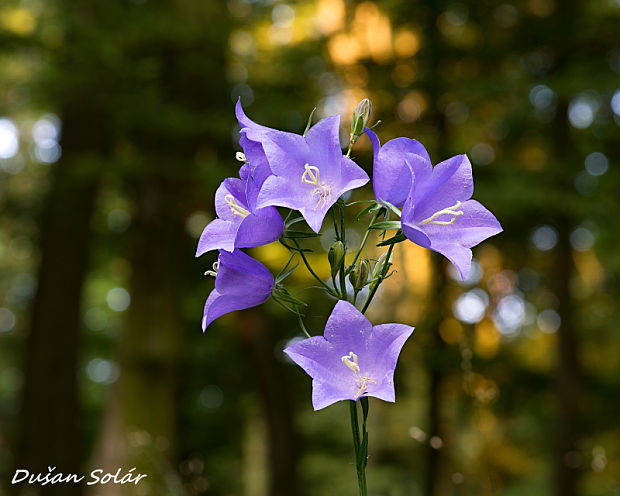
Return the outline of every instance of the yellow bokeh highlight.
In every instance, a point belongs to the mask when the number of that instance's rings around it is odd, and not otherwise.
[[[401,29],[396,34],[394,38],[394,49],[397,55],[398,56],[404,58],[411,57],[419,51],[420,47],[420,39],[418,35],[411,30],[407,29]]]
[[[500,335],[491,320],[485,319],[478,324],[475,329],[475,338],[474,351],[480,357],[489,359],[496,355],[500,344]]]
[[[584,252],[575,252],[573,257],[579,275],[585,284],[588,290],[592,291],[600,287],[603,282],[605,274],[602,266],[592,249]]]
[[[361,47],[357,37],[351,34],[343,33],[338,33],[328,40],[328,50],[331,58],[335,65],[348,65],[356,63],[361,57]]]
[[[439,332],[440,336],[446,343],[451,344],[456,344],[460,342],[463,334],[463,329],[461,324],[456,319],[452,317],[448,317],[442,321],[439,327]]]
[[[343,0],[319,0],[317,8],[316,21],[319,31],[324,35],[329,35],[343,28],[345,17],[345,6]]]
[[[0,13],[0,23],[9,31],[17,35],[22,36],[28,35],[34,31],[37,25],[36,18],[27,10],[22,8],[12,7],[10,8],[4,8]]]
[[[377,63],[384,63],[391,59],[392,55],[392,28],[388,16],[382,12],[376,4],[372,2],[363,2],[357,6],[351,31],[360,39],[364,53],[368,53]]]

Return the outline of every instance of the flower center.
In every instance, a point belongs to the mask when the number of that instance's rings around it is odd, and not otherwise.
[[[219,268],[219,260],[218,260],[213,263],[212,268],[214,270],[209,270],[205,271],[204,275],[207,276],[217,277],[217,275]]]
[[[313,185],[314,186],[313,195],[318,196],[318,200],[314,208],[316,209],[320,206],[325,206],[329,200],[331,202],[331,187],[324,182],[320,182],[319,177],[319,167],[311,166],[307,163],[304,165],[305,170],[301,178],[302,182]]]
[[[235,198],[231,194],[227,194],[224,199],[229,206],[232,212],[237,215],[243,218],[247,217],[251,213],[249,211],[237,204]]]
[[[419,226],[424,225],[430,223],[440,225],[450,225],[455,222],[457,217],[463,215],[463,210],[457,210],[462,204],[459,200],[455,205],[438,211],[426,219],[417,224]],[[435,220],[444,215],[448,215],[453,216],[448,220]]]
[[[355,396],[356,401],[362,394],[364,394],[369,382],[376,383],[375,378],[371,377],[362,376],[360,372],[360,368],[358,364],[358,358],[356,354],[351,351],[349,354],[341,358],[342,361],[348,368],[354,372],[357,378],[357,382],[356,384],[359,389]]]

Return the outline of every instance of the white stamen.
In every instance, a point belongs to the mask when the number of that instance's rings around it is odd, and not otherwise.
[[[357,399],[365,392],[369,382],[376,383],[375,377],[362,376],[360,372],[360,368],[358,364],[358,358],[356,354],[351,351],[349,354],[341,358],[342,362],[351,370],[354,372],[358,379],[357,384],[359,389],[354,398]]]
[[[319,181],[319,167],[311,166],[307,163],[304,165],[305,170],[301,178],[302,182],[313,185],[314,186],[313,195],[318,195],[318,200],[314,208],[316,209],[320,206],[324,207],[329,202],[331,202],[331,187],[325,183]]]
[[[216,277],[219,269],[219,260],[218,260],[213,263],[212,268],[214,270],[209,270],[205,271],[204,275],[207,276],[209,276]]]
[[[455,210],[460,207],[462,203],[459,200],[455,205],[438,211],[431,216],[417,224],[418,226],[424,225],[430,223],[440,225],[450,225],[455,222],[457,217],[463,215],[463,210]],[[443,215],[450,215],[453,217],[448,221],[434,220]]]
[[[240,217],[244,218],[250,214],[250,212],[244,208],[237,204],[235,198],[231,194],[227,194],[224,198],[233,213],[240,216]]]
[[[236,154],[235,156],[237,161],[244,163],[247,161],[246,158],[245,154],[241,152],[236,152]]]

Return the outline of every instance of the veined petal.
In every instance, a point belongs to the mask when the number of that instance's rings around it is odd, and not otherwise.
[[[270,243],[279,239],[282,234],[284,228],[284,224],[282,218],[275,207],[267,207],[262,209],[257,209],[255,214],[251,214],[244,218],[238,228],[235,244],[237,248],[246,248],[260,246]]]
[[[346,301],[339,300],[333,309],[327,321],[324,333],[325,339],[336,346],[345,348],[349,347],[354,343],[367,340],[372,328],[371,322],[358,310],[350,303]],[[353,333],[350,329],[354,329]]]
[[[197,249],[196,258],[209,251],[219,249],[231,252],[235,246],[235,240],[239,224],[220,219],[215,219],[206,226],[201,235]]]
[[[329,182],[334,182],[340,177],[339,170],[340,159],[342,156],[342,151],[339,138],[339,131],[340,115],[335,115],[323,119],[309,129],[305,137],[305,140],[312,155],[312,161],[311,165],[318,167],[321,171],[321,180]]]
[[[443,255],[450,260],[450,261],[457,269],[463,281],[467,279],[469,275],[471,267],[472,255],[471,249],[458,244],[444,243],[436,243],[430,248],[433,250]]]
[[[387,201],[397,206],[401,206],[405,201],[411,189],[412,183],[413,164],[418,169],[420,174],[426,172],[422,169],[425,165],[430,172],[431,165],[425,148],[416,140],[405,138],[397,138],[389,141],[381,147],[378,137],[371,129],[367,133],[373,145],[374,156],[373,167],[373,188],[377,199]]]
[[[250,139],[261,143],[269,164],[271,171],[278,176],[295,176],[300,178],[304,171],[304,165],[310,161],[309,156],[309,149],[306,142],[302,136],[291,133],[283,132],[271,132],[259,131],[252,129],[245,129],[246,136]]]
[[[241,179],[235,178],[226,178],[221,184],[216,191],[215,196],[215,208],[217,215],[220,219],[226,220],[234,223],[238,225],[242,218],[231,210],[231,206],[230,202],[232,198],[236,204],[246,209],[249,208],[246,202],[245,185]]]
[[[468,248],[475,246],[484,240],[503,231],[502,227],[493,214],[478,202],[474,200],[468,200],[457,207],[464,213],[457,217],[452,225],[443,225],[427,224],[423,226],[423,230],[431,240],[433,244],[442,243],[442,244],[451,243],[459,244]]]
[[[237,295],[242,297],[252,304],[250,306],[258,305],[268,299],[274,284],[274,278],[266,267],[240,250],[236,250],[230,253],[224,251],[220,252],[219,261],[219,268],[215,284],[215,288],[222,294],[230,294]]]
[[[434,167],[430,179],[425,182],[421,182],[416,179],[412,195],[417,211],[416,218],[420,220],[425,219],[437,211],[455,204],[458,201],[465,201],[472,197],[473,191],[473,183],[471,163],[465,154],[455,156],[442,162]]]
[[[277,176],[269,176],[266,180],[258,195],[256,207],[260,209],[269,206],[279,206],[288,208],[298,210],[306,204],[305,199],[311,192],[307,185],[301,182],[301,180],[297,183],[289,181],[286,178]]]
[[[355,395],[351,392],[354,391],[354,386],[344,390],[337,387],[330,383],[321,382],[317,380],[312,380],[312,401],[313,409],[317,411],[337,402],[348,399],[351,400],[355,400]]]
[[[370,180],[367,173],[352,160],[348,157],[342,155],[341,160],[341,173],[340,184],[338,197],[343,194],[343,193],[363,186]]]

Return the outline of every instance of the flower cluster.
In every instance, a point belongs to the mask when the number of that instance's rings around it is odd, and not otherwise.
[[[199,241],[196,257],[212,250],[219,250],[218,261],[205,274],[215,276],[215,287],[206,301],[202,323],[203,331],[217,318],[227,313],[259,305],[271,297],[298,315],[301,328],[309,337],[287,347],[284,352],[313,378],[313,408],[320,409],[340,400],[357,400],[371,396],[394,402],[393,375],[400,350],[413,331],[412,327],[401,324],[372,325],[364,315],[378,287],[388,275],[394,244],[408,240],[440,253],[450,259],[465,280],[470,270],[473,246],[503,230],[496,218],[472,197],[473,185],[471,164],[465,155],[458,155],[433,166],[424,145],[413,139],[397,138],[381,145],[376,133],[367,127],[371,109],[370,101],[364,100],[354,111],[348,150],[345,155],[340,144],[340,116],[329,116],[299,135],[262,126],[248,119],[238,101],[235,112],[241,129],[240,144],[244,152],[236,155],[242,164],[237,177],[225,179],[215,193],[216,219],[207,225]],[[327,322],[323,336],[310,337],[304,326],[300,308],[305,304],[290,294],[280,282],[291,272],[286,270],[291,260],[276,278],[261,263],[240,250],[267,244],[277,240],[301,257],[310,272],[330,295],[339,299]],[[368,174],[350,158],[351,147],[365,133],[373,145],[373,190],[376,198],[362,214],[374,214],[363,241],[353,261],[347,266],[342,194],[369,183]],[[290,226],[303,219],[314,233],[319,233],[326,215],[332,209],[339,212],[341,223],[338,239],[329,254],[332,284],[328,284],[312,270]],[[385,232],[394,228],[397,234],[379,244],[390,248],[371,268],[369,260],[360,258],[363,245],[372,229]],[[301,216],[285,223],[277,207],[298,211]],[[367,287],[368,291],[361,312],[354,306],[359,293]],[[399,220],[390,222],[389,215],[398,215]],[[308,231],[303,237],[314,235]]]

